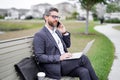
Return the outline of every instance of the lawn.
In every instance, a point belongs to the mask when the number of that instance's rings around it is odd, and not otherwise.
[[[120,30],[120,26],[115,26],[114,28],[118,30]]]
[[[69,52],[76,52],[80,51],[84,48],[88,41],[95,39],[95,41],[93,45],[87,54],[87,55],[91,61],[92,64],[99,78],[99,80],[107,80],[108,75],[110,71],[111,66],[114,58],[114,49],[113,45],[109,39],[103,35],[99,33],[94,30],[94,26],[97,25],[96,23],[92,22],[90,22],[89,29],[89,34],[87,35],[84,34],[85,27],[85,23],[84,22],[74,21],[61,21],[66,27],[69,32],[71,32],[71,38],[72,44],[70,48],[69,47]],[[4,25],[5,30],[6,29],[5,27],[11,25],[9,26],[13,27],[15,23],[16,28],[17,27],[21,27],[19,26],[28,27],[26,28],[23,29],[27,29],[29,26],[29,30],[31,28],[33,29],[34,28],[38,29],[38,27],[43,26],[43,21],[17,21],[13,22],[15,21],[10,22],[12,21],[8,21],[6,22],[2,21],[2,27],[4,22],[5,23]],[[7,34],[8,33],[9,35],[9,32],[5,33]],[[1,23],[0,21],[0,25],[1,27]],[[21,35],[20,33],[19,35]],[[10,23],[7,23],[8,22]],[[16,25],[17,23],[17,26]]]
[[[110,71],[111,66],[114,58],[114,49],[113,45],[110,40],[103,35],[97,32],[93,29],[96,24],[93,22],[90,23],[89,30],[89,35],[82,34],[84,33],[85,25],[85,23],[75,22],[73,23],[71,22],[68,24],[69,23],[65,24],[68,30],[70,31],[72,35],[71,34],[72,40],[72,45],[70,49],[71,52],[81,51],[84,48],[88,41],[93,40],[91,39],[95,39],[95,41],[92,47],[88,53],[87,55],[91,61],[92,65],[93,65],[96,72],[99,78],[99,80],[107,80],[108,75]],[[71,23],[73,24],[70,24]]]
[[[29,29],[36,27],[40,27],[38,26],[43,25],[43,21],[39,22],[41,21],[27,20],[21,20],[23,21],[19,20],[11,20],[3,21],[5,20],[2,21],[1,19],[0,24],[0,31],[16,31],[20,30]]]

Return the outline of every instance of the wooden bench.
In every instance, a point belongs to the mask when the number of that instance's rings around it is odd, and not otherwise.
[[[0,41],[0,80],[20,80],[19,77],[18,75],[17,77],[17,72],[15,70],[14,65],[19,62],[24,58],[29,57],[33,54],[32,45],[33,38],[32,36],[28,36],[28,37],[17,38],[15,39]],[[78,80],[78,78],[66,77],[64,77],[60,80]],[[47,78],[44,80],[51,80],[53,79]]]

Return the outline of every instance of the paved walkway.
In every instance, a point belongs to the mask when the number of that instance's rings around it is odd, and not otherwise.
[[[119,24],[107,24],[105,25],[100,25],[95,27],[95,31],[96,30],[101,33],[102,33],[108,37],[113,43],[115,47],[115,58],[113,64],[111,68],[111,70],[108,77],[108,80],[120,80],[120,31],[112,28],[113,27]]]
[[[3,34],[5,32],[0,31],[0,34]]]

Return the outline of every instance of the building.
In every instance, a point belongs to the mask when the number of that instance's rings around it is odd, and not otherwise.
[[[76,12],[76,6],[73,5],[73,4],[66,2],[62,2],[64,3],[60,3],[53,6],[57,8],[58,8],[60,13],[60,15],[62,19],[66,19],[66,17],[71,17],[71,14],[74,12]]]
[[[31,6],[31,9],[30,10],[26,9],[17,9],[15,8],[7,9],[7,15],[6,19],[26,19],[27,17],[38,18],[43,18],[43,14],[47,8],[54,7],[58,8],[59,10],[60,15],[61,19],[66,19],[67,17],[71,17],[74,12],[78,12],[80,17],[85,17],[86,19],[86,10],[84,10],[80,7],[80,3],[73,4],[68,2],[63,2],[55,5],[47,4],[49,3],[39,4]],[[90,15],[89,17],[92,17],[91,16],[91,12]],[[90,19],[92,18],[90,18],[88,18]]]
[[[35,17],[36,18],[42,18],[44,13],[47,8],[54,7],[58,8],[60,13],[61,18],[64,19],[67,17],[71,16],[71,14],[75,11],[76,11],[75,5],[74,7],[72,4],[71,4],[67,2],[62,2],[64,3],[60,3],[55,5],[51,5],[47,3],[34,5],[32,6],[30,12],[29,10],[29,15],[31,15]]]
[[[7,9],[0,9],[0,16],[6,16],[7,14]]]
[[[43,13],[46,11],[44,10],[50,7],[51,7],[53,6],[47,3],[43,3],[45,4],[40,4],[34,5],[30,8],[32,9],[25,15],[31,15],[35,18],[42,18],[43,17]]]
[[[30,11],[27,9],[22,9],[10,8],[11,9],[7,9],[7,13],[6,14],[5,19],[20,19],[21,17],[22,16],[26,14],[26,12]]]

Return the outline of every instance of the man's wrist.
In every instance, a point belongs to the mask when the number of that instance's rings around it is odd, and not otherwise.
[[[67,33],[67,31],[66,31],[62,33],[63,35]]]
[[[70,34],[69,33],[68,31],[64,31],[66,32],[62,33],[62,35],[66,36]]]

